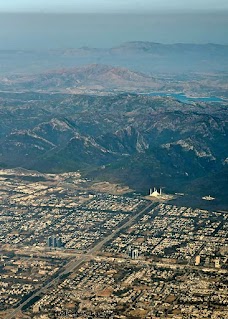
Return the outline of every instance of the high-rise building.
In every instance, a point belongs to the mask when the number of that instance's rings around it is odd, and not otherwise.
[[[57,247],[60,248],[62,247],[62,240],[59,236],[59,238],[57,238]]]
[[[131,251],[131,258],[133,259],[137,259],[139,255],[138,249],[134,249],[132,250]]]
[[[47,245],[48,247],[52,247],[52,241],[53,243],[52,238],[53,237],[48,237],[47,241]]]
[[[54,236],[50,237],[52,236],[48,237],[47,242],[47,246],[50,247],[57,248],[55,247],[59,248],[63,247],[63,245],[61,237],[57,237],[53,235]]]
[[[57,246],[57,238],[53,236],[52,240],[53,239],[52,245],[55,249]]]

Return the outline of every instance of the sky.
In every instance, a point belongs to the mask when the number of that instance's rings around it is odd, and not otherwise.
[[[0,0],[0,12],[72,12],[78,13],[83,12],[134,12],[143,12],[166,11],[203,11],[224,10],[228,10],[228,0],[154,0]]]
[[[209,43],[228,44],[227,32],[228,28],[228,16],[226,13],[188,14],[151,14],[144,15],[124,14],[74,14],[70,15],[66,14],[16,14],[0,13],[0,50],[29,49],[53,49],[78,48],[83,46],[99,48],[100,47],[108,48],[120,45],[122,43],[130,41],[147,41],[163,43]]]
[[[97,48],[101,47],[110,48],[129,41],[147,41],[163,43],[209,43],[228,44],[227,32],[228,28],[228,0],[128,0],[0,0],[0,50],[24,50],[36,49],[40,50],[53,49],[78,48],[84,46]]]

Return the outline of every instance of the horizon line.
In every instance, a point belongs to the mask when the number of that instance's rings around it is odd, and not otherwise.
[[[76,50],[81,50],[85,49],[94,50],[108,50],[118,48],[126,44],[137,43],[145,43],[161,45],[169,46],[176,45],[188,45],[205,46],[209,45],[224,46],[228,46],[228,42],[226,43],[206,42],[171,42],[167,43],[163,42],[148,41],[138,40],[134,40],[132,41],[128,41],[122,42],[116,46],[110,47],[105,46],[105,47],[82,46],[76,47],[53,48],[39,49],[21,49],[17,48],[13,49],[0,49],[0,52],[6,52],[4,51],[12,52],[16,51],[29,52],[38,52],[55,51]]]
[[[78,11],[74,10],[68,11],[69,10],[63,11],[58,11],[60,10],[55,11],[43,10],[36,10],[32,11],[28,10],[12,11],[14,10],[5,11],[1,11],[0,9],[0,14],[38,14],[42,15],[42,14],[46,15],[47,14],[60,15],[67,14],[65,15],[86,14],[92,14],[113,15],[117,14],[122,15],[150,15],[165,14],[163,15],[170,14],[228,14],[228,8],[226,9],[211,9],[205,10],[201,9],[183,9],[173,10],[175,9],[162,10],[162,9],[142,11],[143,10],[135,11],[136,10],[128,11],[114,11],[116,10],[110,11]]]

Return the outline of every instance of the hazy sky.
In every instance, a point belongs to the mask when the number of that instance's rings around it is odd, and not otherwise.
[[[157,10],[187,11],[191,10],[195,11],[200,10],[200,11],[221,10],[228,10],[228,0],[0,0],[0,11],[3,12],[33,11],[44,12],[111,12],[145,12]]]
[[[165,43],[215,43],[228,44],[227,32],[228,28],[228,0],[0,0],[0,50],[11,49],[36,49],[77,48],[82,46],[97,47],[112,47],[128,41],[147,41]]]
[[[228,44],[227,32],[228,28],[228,13],[218,13],[154,14],[139,15],[129,14],[59,14],[34,14],[28,13],[20,14],[0,13],[0,49],[34,49],[77,48],[82,46],[97,47],[112,47],[128,41],[148,41],[164,43],[215,43]]]

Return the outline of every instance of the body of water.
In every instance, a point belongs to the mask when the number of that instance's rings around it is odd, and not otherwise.
[[[196,102],[223,102],[225,101],[221,98],[213,96],[207,97],[195,97],[187,96],[186,94],[182,93],[174,93],[156,92],[153,92],[149,93],[144,93],[151,96],[152,96],[171,97],[176,99],[179,101],[186,103],[193,101]]]

